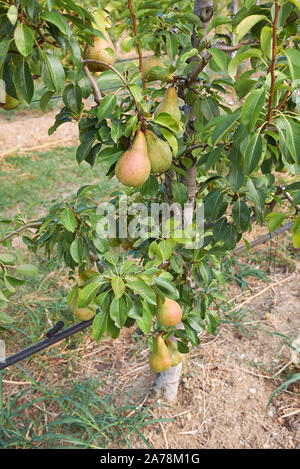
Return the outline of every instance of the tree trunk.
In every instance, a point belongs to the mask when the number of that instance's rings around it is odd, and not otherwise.
[[[182,368],[182,362],[178,366],[169,368],[167,371],[157,374],[153,390],[157,397],[162,396],[171,402],[176,401],[178,389]],[[184,219],[185,226],[189,226],[192,222],[195,203],[196,181],[197,170],[196,159],[191,156],[193,162],[188,171],[188,178],[183,180],[188,189],[188,195],[187,210],[185,210]],[[205,34],[213,15],[213,0],[194,0],[194,13],[201,19]],[[192,40],[193,47],[199,47],[201,40],[202,39],[197,37],[195,29],[194,30]],[[194,132],[193,127],[193,116],[191,116],[186,129],[187,134],[191,134]],[[171,177],[167,177],[167,193],[172,191],[170,189]],[[185,114],[189,115],[192,110],[185,105]],[[189,86],[193,85],[197,80],[198,76],[196,75],[193,81],[189,81]],[[179,95],[183,98],[185,90],[181,90],[184,92]]]

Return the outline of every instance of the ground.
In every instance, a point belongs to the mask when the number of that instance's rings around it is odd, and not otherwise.
[[[131,433],[130,444],[135,448],[146,447],[147,442],[154,448],[300,448],[300,398],[297,383],[290,385],[287,390],[277,394],[267,409],[269,399],[278,386],[299,370],[291,361],[289,344],[300,333],[300,273],[299,250],[292,250],[288,232],[270,245],[260,246],[249,255],[238,256],[226,273],[228,280],[226,293],[229,304],[224,310],[220,327],[216,335],[203,334],[200,345],[185,358],[177,403],[170,405],[152,398],[150,392],[155,377],[148,367],[148,348],[145,340],[135,329],[125,329],[115,341],[105,338],[96,344],[87,330],[21,363],[23,368],[15,366],[3,373],[4,409],[10,404],[16,413],[12,415],[12,420],[2,421],[3,431],[17,424],[20,433],[9,432],[10,439],[2,433],[0,419],[0,446],[21,447],[52,447],[51,424],[71,410],[70,397],[79,405],[73,390],[74,383],[88,389],[89,378],[101,378],[95,392],[100,399],[111,394],[113,402],[111,416],[124,407],[125,422],[137,418],[143,410],[155,422],[138,428],[146,440]],[[40,193],[47,200],[63,192],[66,194],[96,175],[87,168],[77,169],[73,148],[61,149],[64,144],[76,141],[76,127],[71,124],[64,126],[50,138],[45,132],[54,121],[54,112],[42,114],[15,116],[11,122],[0,116],[1,181],[0,198],[6,201],[2,208],[10,213],[25,203],[30,205]],[[0,332],[7,343],[8,351],[12,353],[41,339],[45,330],[63,317],[67,326],[75,322],[66,306],[65,295],[72,284],[60,266],[49,271],[44,270],[36,283],[28,288],[12,311],[19,319],[15,325]],[[53,143],[52,156],[65,184],[61,185],[47,168],[48,143]],[[117,432],[105,445],[112,448],[128,447]],[[7,193],[16,191],[17,179],[23,184],[22,195],[15,206]],[[34,163],[38,168],[38,175],[26,182],[28,173],[34,172]],[[63,398],[54,397],[50,392],[59,388],[63,390]],[[268,230],[259,228],[251,233],[251,239]],[[64,446],[72,446],[72,438],[65,438]],[[48,194],[44,194],[44,181],[48,181]],[[66,431],[76,433],[76,427],[68,426]],[[24,157],[23,147],[32,147]]]

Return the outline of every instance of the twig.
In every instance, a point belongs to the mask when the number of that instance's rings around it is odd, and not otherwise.
[[[258,45],[259,43],[255,41],[251,41],[253,42],[243,43],[242,43],[235,45],[228,45],[224,43],[221,42],[217,42],[210,47],[213,47],[217,48],[220,50],[226,52],[232,52],[236,51],[245,46],[254,45]]]
[[[289,90],[287,90],[284,96],[282,101],[281,101],[276,108],[276,111],[278,111],[286,104],[287,100],[291,93]]]
[[[98,104],[100,103],[102,98],[101,93],[96,81],[92,76],[89,70],[87,63],[85,63],[82,59],[83,65],[83,70],[85,74],[91,83],[93,91],[94,97],[95,102]]]
[[[271,76],[271,82],[270,89],[268,106],[267,119],[264,125],[262,126],[261,131],[262,132],[267,128],[271,121],[272,114],[273,108],[273,104],[275,85],[276,78],[275,73],[276,50],[277,46],[277,25],[280,7],[279,0],[275,0],[275,12],[273,24],[273,33],[272,52],[272,56],[270,68]]]
[[[143,117],[142,113],[140,111],[139,105],[136,100],[132,92],[131,91],[129,84],[127,82],[120,72],[111,65],[105,62],[100,61],[96,60],[89,59],[85,59],[84,61],[83,59],[83,64],[92,63],[106,66],[116,74],[117,74],[120,79],[124,85],[129,91],[132,97],[135,104],[135,106],[138,112],[140,117]]]
[[[132,20],[134,34],[136,38],[136,42],[139,59],[139,66],[142,78],[142,82],[143,90],[146,91],[146,84],[144,75],[143,62],[142,52],[140,42],[138,35],[136,19],[133,9],[131,0],[128,0],[128,5],[130,12]]]
[[[0,240],[0,243],[2,243],[14,236],[19,234],[20,233],[24,230],[28,228],[34,227],[38,227],[42,225],[42,222],[31,222],[24,225],[17,229],[18,230],[13,231]]]

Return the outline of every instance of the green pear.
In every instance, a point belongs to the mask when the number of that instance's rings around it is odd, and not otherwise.
[[[151,131],[147,129],[145,133],[147,144],[148,155],[151,165],[151,173],[162,173],[168,170],[172,163],[172,153],[170,147],[167,142],[164,141],[158,137]]]
[[[178,351],[177,342],[174,341],[170,339],[168,339],[166,340],[168,349],[170,351],[172,359],[172,366],[176,366],[181,362],[183,358],[182,354]]]
[[[159,80],[171,83],[173,82],[173,75],[169,73],[167,68],[163,63],[160,58],[153,56],[149,57],[147,57],[143,62],[143,67],[145,79],[148,81],[154,81]]]
[[[20,103],[19,100],[7,94],[5,99],[6,99],[5,103],[1,104],[0,105],[1,108],[7,111],[9,111],[17,107],[19,104]]]
[[[150,176],[151,166],[147,151],[147,144],[145,136],[143,132],[139,130],[136,135],[131,148],[124,153],[118,161],[115,168],[115,174],[121,183],[127,186],[138,187],[145,183]]]
[[[157,115],[164,112],[170,114],[176,121],[180,122],[181,120],[181,114],[178,103],[178,97],[176,89],[173,87],[169,87],[166,91],[163,101],[159,104],[155,112],[155,115]]]
[[[159,323],[166,327],[170,327],[174,326],[180,322],[182,318],[182,310],[179,304],[174,300],[167,298],[166,297],[164,303],[158,296],[156,316]]]
[[[78,299],[80,290],[79,287],[76,291],[72,300],[71,307],[73,314],[81,321],[86,321],[92,319],[95,315],[95,311],[92,306],[88,306],[83,308],[79,308],[78,305]]]
[[[81,287],[85,286],[88,283],[94,278],[99,276],[99,272],[92,270],[91,270],[88,269],[81,273],[78,279],[78,286]]]
[[[99,37],[95,37],[93,46],[89,45],[85,52],[85,59],[95,60],[99,61],[104,62],[110,65],[113,65],[115,61],[116,51],[107,31],[103,32],[106,39]],[[90,71],[95,72],[100,72],[110,69],[105,65],[93,63],[88,63],[88,67]]]
[[[154,372],[161,372],[165,371],[172,366],[172,359],[171,354],[162,336],[160,334],[155,341],[155,349],[150,355],[149,360],[150,366]]]

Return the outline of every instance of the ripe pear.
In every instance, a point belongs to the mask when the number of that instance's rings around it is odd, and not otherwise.
[[[170,351],[172,359],[172,366],[177,366],[180,362],[181,364],[182,358],[183,358],[181,353],[178,351],[177,342],[173,341],[174,340],[167,339],[167,346],[169,351]]]
[[[166,327],[170,327],[174,326],[180,322],[182,318],[182,310],[179,304],[174,300],[167,298],[165,298],[164,304],[158,296],[157,306],[157,310],[156,315],[158,322],[162,325]]]
[[[127,186],[136,187],[140,186],[146,182],[150,175],[151,165],[147,151],[147,144],[145,136],[143,132],[139,130],[136,135],[131,148],[124,153],[118,161],[115,168],[115,174],[121,183]]]
[[[17,107],[19,104],[20,103],[19,100],[11,96],[6,93],[6,99],[5,103],[1,104],[0,105],[1,108],[7,111],[9,111]]]
[[[172,163],[172,153],[170,147],[167,142],[164,141],[158,137],[151,131],[147,129],[145,133],[147,144],[148,155],[151,165],[151,173],[162,173],[168,170]]]
[[[74,295],[71,305],[71,308],[74,315],[81,321],[85,321],[89,320],[95,316],[95,311],[92,306],[88,306],[83,308],[79,308],[78,305],[78,298],[80,290],[79,288]]]
[[[158,57],[153,56],[151,57],[147,57],[143,62],[144,75],[146,80],[149,81],[154,81],[158,80],[165,81],[169,83],[173,82],[173,75],[168,73],[168,70],[163,63]],[[150,70],[155,67],[159,67],[161,69]]]
[[[167,88],[163,101],[159,104],[155,112],[155,115],[157,115],[164,112],[170,114],[176,121],[180,122],[181,120],[181,114],[178,103],[178,97],[177,92],[175,88],[171,86],[171,87]]]
[[[170,352],[162,336],[160,334],[155,341],[155,349],[150,355],[149,360],[150,366],[154,372],[161,372],[165,371],[172,366],[172,357]]]
[[[85,59],[95,60],[99,61],[104,62],[110,65],[113,65],[115,61],[116,51],[107,31],[102,32],[104,33],[106,39],[99,37],[95,37],[93,46],[89,45],[85,52]],[[110,69],[105,65],[93,63],[88,63],[88,67],[90,71],[95,72],[100,72]]]

